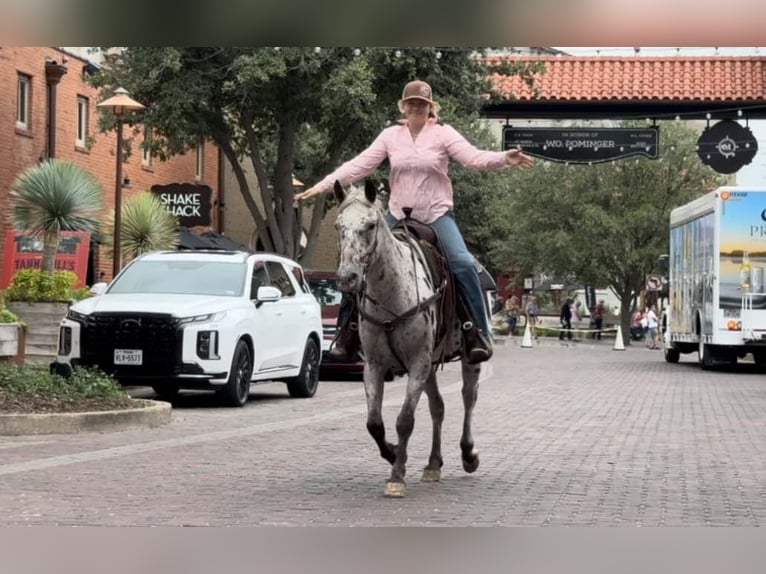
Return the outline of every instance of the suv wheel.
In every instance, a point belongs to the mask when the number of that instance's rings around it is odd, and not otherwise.
[[[287,379],[287,386],[290,396],[294,398],[310,398],[315,394],[318,386],[320,357],[318,346],[314,339],[309,338],[306,343],[301,368],[299,374],[295,377]]]
[[[251,355],[248,346],[243,340],[238,341],[233,355],[231,367],[228,380],[226,384],[219,392],[222,401],[229,406],[242,407],[248,402],[251,381],[252,369],[252,364]]]

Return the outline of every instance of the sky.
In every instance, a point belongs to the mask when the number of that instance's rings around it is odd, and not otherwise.
[[[736,175],[737,185],[752,187],[766,187],[766,120],[750,120],[747,125],[751,130],[758,143],[759,148],[752,162],[739,170]],[[711,56],[716,54],[728,56],[766,56],[766,48],[752,47],[658,47],[640,47],[638,54],[644,56]],[[636,56],[636,48],[630,47],[555,47],[555,49],[577,56],[599,55],[604,56]]]

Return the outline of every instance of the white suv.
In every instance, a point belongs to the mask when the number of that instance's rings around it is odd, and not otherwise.
[[[145,254],[131,261],[109,285],[99,284],[93,287],[94,296],[73,304],[60,325],[57,358],[51,366],[53,371],[66,375],[78,365],[94,365],[115,376],[121,383],[151,385],[160,396],[171,397],[181,388],[213,388],[229,406],[242,406],[248,401],[250,382],[284,380],[291,397],[312,397],[317,390],[321,352],[322,327],[320,306],[310,291],[299,263],[274,254],[221,251],[162,251]]]

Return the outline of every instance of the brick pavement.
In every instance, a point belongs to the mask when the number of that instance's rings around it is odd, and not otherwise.
[[[173,423],[159,428],[110,433],[33,437],[0,437],[0,525],[447,525],[752,526],[766,523],[766,463],[762,452],[766,433],[766,377],[748,364],[727,372],[703,372],[694,363],[695,356],[683,356],[680,365],[665,364],[661,354],[634,345],[623,352],[611,351],[611,343],[575,343],[565,347],[552,340],[523,350],[515,343],[499,344],[481,385],[473,431],[482,462],[474,476],[462,472],[458,445],[462,416],[457,365],[450,365],[439,375],[447,409],[443,437],[445,465],[441,484],[419,483],[419,476],[428,456],[430,429],[426,400],[421,400],[410,450],[407,499],[385,500],[381,492],[389,471],[366,432],[364,394],[360,382],[322,382],[314,400],[291,400],[280,383],[255,386],[245,409],[220,409],[204,394],[187,395],[175,405]],[[385,415],[390,434],[404,387],[403,379],[387,384]]]

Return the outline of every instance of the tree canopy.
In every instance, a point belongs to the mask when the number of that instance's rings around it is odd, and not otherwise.
[[[326,207],[326,196],[320,196],[314,203],[305,254],[301,252],[302,210],[294,209],[293,177],[312,183],[367,146],[382,128],[400,116],[396,107],[404,83],[416,78],[431,82],[447,121],[475,115],[485,97],[491,93],[488,77],[490,69],[504,73],[522,73],[528,79],[534,67],[522,63],[500,64],[481,58],[482,48],[390,48],[212,47],[194,48],[172,47],[132,47],[119,50],[103,48],[110,56],[107,64],[91,81],[106,91],[122,85],[146,107],[137,118],[151,133],[151,151],[162,159],[189,149],[203,139],[210,138],[221,148],[233,171],[264,248],[309,262]],[[254,173],[258,188],[253,190],[245,174]],[[108,127],[108,116],[102,126]]]

